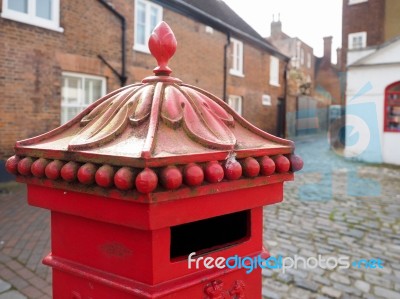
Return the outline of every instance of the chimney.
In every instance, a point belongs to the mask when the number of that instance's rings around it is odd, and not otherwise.
[[[322,38],[324,39],[324,50],[323,61],[326,63],[331,63],[331,55],[332,41],[333,37],[331,36],[330,36]]]
[[[278,21],[275,21],[275,18],[273,14],[273,21],[271,23],[271,36],[274,37],[275,35],[275,37],[280,35],[282,31],[282,24],[280,20],[280,13],[278,16]]]

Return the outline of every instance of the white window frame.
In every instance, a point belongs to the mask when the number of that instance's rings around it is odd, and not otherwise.
[[[269,81],[270,85],[276,86],[280,86],[279,81],[279,60],[277,57],[271,56],[270,57],[270,79]]]
[[[230,95],[228,99],[228,104],[237,114],[242,115],[242,97],[237,95]]]
[[[312,58],[311,53],[307,53],[307,68],[311,68],[312,62]]]
[[[263,94],[262,97],[262,105],[265,106],[271,106],[272,104],[271,96],[266,94]]]
[[[81,111],[91,103],[85,105],[84,100],[85,100],[84,87],[84,80],[87,79],[92,79],[101,80],[102,84],[101,93],[101,97],[105,95],[106,93],[106,78],[101,76],[89,75],[80,73],[70,72],[62,72],[62,79],[64,79],[64,76],[73,77],[77,78],[82,80],[82,85],[80,90],[78,90],[78,104],[70,105],[72,104],[66,104],[61,101],[61,109],[60,120],[61,124],[64,124],[71,120],[69,120],[63,121],[63,117],[62,116],[63,112],[63,108],[73,107],[81,107],[82,109]],[[61,85],[62,89],[64,87],[63,82]],[[61,93],[61,97],[63,97],[63,90]],[[97,99],[92,100],[95,101],[99,99]]]
[[[348,5],[358,4],[359,3],[368,2],[368,0],[348,0]]]
[[[239,40],[232,38],[231,37],[232,52],[232,56],[231,54],[232,61],[230,70],[230,74],[235,76],[244,77],[243,68],[243,58],[244,54],[243,47],[243,42]]]
[[[63,32],[64,30],[60,25],[60,0],[52,0],[52,10],[51,13],[53,19],[49,20],[36,16],[36,0],[27,0],[28,5],[27,12],[28,13],[24,13],[13,10],[8,7],[8,2],[13,0],[3,0],[2,5],[2,10],[1,17],[7,19],[19,22],[24,23],[43,28],[59,32]]]
[[[153,28],[151,28],[151,21],[150,19],[151,9],[154,8],[158,10],[158,17],[157,23],[161,22],[163,18],[163,7],[147,0],[135,0],[134,21],[134,42],[133,49],[136,51],[142,52],[150,54],[150,51],[148,47],[148,41],[151,35]],[[145,6],[146,14],[145,12],[146,17],[145,24],[145,39],[144,44],[138,43],[136,39],[138,30],[137,22],[138,18],[137,16],[138,12],[137,8],[139,7],[138,3],[143,3]]]
[[[350,50],[355,49],[353,50],[365,48],[367,43],[367,32],[363,31],[365,32],[360,32],[350,33],[348,36],[348,49]],[[355,38],[361,38],[362,44],[361,42],[361,47],[354,47],[353,43],[353,39]]]

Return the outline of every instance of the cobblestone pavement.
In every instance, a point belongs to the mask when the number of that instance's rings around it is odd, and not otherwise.
[[[400,168],[385,166],[375,166],[347,161],[331,152],[324,137],[296,140],[296,153],[302,156],[305,163],[304,170],[296,174],[295,182],[286,183],[284,203],[265,207],[265,243],[272,256],[293,257],[297,255],[301,257],[348,257],[350,262],[365,259],[380,258],[383,263],[383,268],[367,269],[362,265],[360,269],[352,266],[348,269],[340,269],[336,268],[331,270],[319,268],[305,270],[299,261],[300,269],[288,269],[285,274],[277,269],[263,271],[264,286],[263,291],[264,298],[315,298],[319,299],[330,298],[377,298],[400,299]]]
[[[37,298],[44,299],[51,298],[51,270],[47,267],[41,264],[42,259],[50,250],[50,212],[27,205],[26,200],[26,190],[24,185],[15,183],[2,186],[0,190],[0,299],[22,299],[26,298],[33,299]]]
[[[311,270],[299,269],[288,269],[284,275],[279,270],[263,270],[264,285],[263,292],[264,298],[300,299],[349,298],[381,298],[400,299],[400,168],[381,166],[371,166],[363,164],[348,162],[330,151],[323,137],[313,137],[296,141],[296,152],[302,156],[306,164],[304,170],[296,174],[296,181],[285,184],[285,201],[265,208],[265,243],[272,255],[311,257],[324,256],[347,256],[351,262],[360,259],[380,258],[383,262],[384,269],[371,269],[359,268],[326,270],[317,268]],[[26,205],[26,190],[22,185],[13,184],[0,188],[0,299],[51,298],[51,272],[49,268],[41,264],[41,260],[50,250],[49,212]]]

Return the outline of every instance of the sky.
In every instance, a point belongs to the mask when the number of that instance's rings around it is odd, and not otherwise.
[[[270,26],[273,16],[278,20],[278,13],[282,24],[282,30],[290,36],[299,38],[314,49],[314,55],[321,57],[323,54],[323,36],[333,36],[332,47],[332,60],[336,63],[336,48],[341,47],[341,30],[342,0],[222,0],[225,2],[263,37],[270,36]]]

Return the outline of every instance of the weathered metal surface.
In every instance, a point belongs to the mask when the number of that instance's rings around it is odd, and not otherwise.
[[[292,172],[302,168],[302,160],[293,154],[294,147],[292,142],[271,135],[258,129],[238,115],[224,102],[206,91],[183,83],[178,79],[169,76],[171,69],[166,65],[176,50],[176,41],[171,29],[163,22],[152,35],[149,42],[150,49],[160,65],[154,69],[155,75],[144,79],[142,83],[125,87],[111,93],[100,99],[68,123],[52,131],[33,138],[17,142],[15,149],[16,155],[7,162],[7,169],[12,173],[24,176],[23,181],[42,184],[46,178],[58,182],[52,186],[71,188],[71,184],[79,190],[86,190],[78,184],[123,190],[134,190],[140,193],[157,192],[162,189],[177,190],[183,186],[196,187],[208,183],[217,184],[225,180],[237,180]],[[44,179],[39,182],[35,177]],[[60,185],[62,181],[69,184]]]
[[[161,25],[152,35],[149,43],[151,50],[159,63],[158,67],[154,69],[155,75],[144,79],[141,83],[124,87],[109,94],[94,103],[68,123],[40,136],[17,142],[15,148],[16,154],[22,157],[26,156],[40,158],[56,159],[66,161],[88,162],[121,166],[152,167],[166,166],[173,161],[174,164],[184,164],[209,161],[212,154],[214,160],[223,160],[233,153],[240,157],[282,154],[291,154],[294,148],[292,142],[271,135],[258,129],[238,115],[224,102],[213,95],[199,88],[186,84],[168,75],[171,71],[167,65],[176,48],[176,42],[172,32],[165,25]]]

